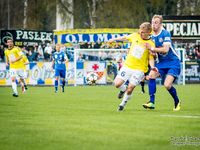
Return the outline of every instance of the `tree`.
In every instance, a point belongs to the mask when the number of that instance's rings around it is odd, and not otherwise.
[[[1,7],[0,14],[0,29],[27,29],[46,30],[51,30],[55,29],[55,18],[56,4],[55,0],[41,0],[43,1],[37,0],[1,0],[0,3],[0,9]],[[8,8],[8,5],[10,9],[6,9]]]
[[[24,0],[24,13],[23,24],[23,28],[27,28],[27,16],[28,18],[27,13],[28,0]]]
[[[97,27],[116,28],[137,28],[140,23],[144,21],[148,21],[149,19],[147,13],[147,11],[144,6],[145,2],[145,0],[141,0],[141,1],[139,4],[137,0],[123,0],[125,1],[117,0],[107,0],[103,5],[102,9],[100,9],[97,13]]]
[[[200,15],[200,0],[139,0],[98,0],[0,0],[0,29],[23,29],[50,30],[54,30],[56,27],[56,9],[57,7],[61,16],[62,23],[68,24],[72,24],[73,28],[138,28],[139,24],[145,21],[150,21],[151,17],[155,14],[168,15]]]
[[[43,1],[37,0],[28,0],[28,6],[27,10],[28,10],[27,14],[28,14],[27,24],[27,28],[31,29],[44,30],[51,30],[55,29],[55,27],[56,21],[55,23],[56,17],[56,4],[55,0],[41,0]]]
[[[1,0],[0,3],[0,9],[1,7],[0,12],[0,29],[8,29],[19,28],[23,27],[21,25],[23,24],[23,20],[21,16],[23,16],[23,9],[20,8],[23,8],[23,1],[9,0]]]
[[[73,2],[74,4],[73,0],[57,0],[57,4],[56,17],[56,29],[63,28],[63,29],[66,28],[74,28],[74,13]]]
[[[0,17],[1,15],[0,20],[0,29],[6,29],[8,26],[8,7],[9,3],[8,5],[8,0],[1,0],[0,3]]]
[[[96,28],[97,14],[97,10],[100,8],[102,8],[102,4],[104,3],[104,0],[87,0],[88,14],[89,12],[90,27],[92,28]]]
[[[178,10],[177,15],[200,15],[200,0],[178,0],[177,4],[177,8]]]

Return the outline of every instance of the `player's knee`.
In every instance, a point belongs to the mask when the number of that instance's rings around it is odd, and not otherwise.
[[[128,87],[126,91],[128,95],[131,95],[133,91],[134,88],[132,87]]]
[[[114,86],[117,88],[118,88],[124,83],[120,80],[117,80],[117,78],[114,82]]]
[[[132,90],[127,90],[126,93],[127,91],[127,95],[131,95],[132,94]]]
[[[164,83],[164,86],[167,90],[171,88],[172,85],[169,83]]]
[[[114,85],[117,89],[118,88],[122,85],[118,82],[115,82]]]

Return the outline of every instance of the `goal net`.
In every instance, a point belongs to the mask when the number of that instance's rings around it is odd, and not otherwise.
[[[71,55],[73,55],[73,60],[74,60],[73,64],[74,74],[74,85],[85,85],[87,84],[86,77],[88,73],[93,72],[97,73],[99,78],[98,79],[96,84],[112,84],[114,79],[116,76],[118,71],[122,65],[124,60],[125,60],[127,53],[127,49],[75,49],[70,51]],[[181,73],[177,81],[177,84],[185,84],[185,50],[183,49],[177,49],[179,55],[181,60],[181,67],[182,65]]]
[[[81,84],[87,84],[86,79],[86,77],[89,72],[93,72],[97,73],[99,78],[98,79],[96,83],[97,84],[112,84],[114,79],[117,74],[118,71],[126,56],[127,49],[74,49],[74,84],[75,86]],[[82,74],[82,77],[79,75]]]

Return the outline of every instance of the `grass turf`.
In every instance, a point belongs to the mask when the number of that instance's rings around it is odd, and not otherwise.
[[[173,112],[173,100],[165,89],[160,86],[157,87],[156,104],[156,110],[144,110],[142,106],[148,99],[148,94],[140,94],[140,87],[136,88],[131,99],[123,112],[118,112],[117,109],[120,102],[117,98],[118,90],[111,86],[108,86],[66,87],[65,93],[54,93],[54,87],[29,87],[28,91],[24,94],[20,94],[18,98],[12,97],[11,87],[0,87],[0,150],[33,150],[37,149],[46,150],[91,150],[89,149],[102,150],[107,149],[112,150],[145,149],[151,150],[156,149],[200,149],[200,85],[188,85],[184,86],[176,86],[179,96],[182,101],[181,111],[177,112]],[[176,145],[171,142],[183,142],[182,145]],[[191,140],[197,143],[192,145]],[[194,138],[189,140],[189,138]]]

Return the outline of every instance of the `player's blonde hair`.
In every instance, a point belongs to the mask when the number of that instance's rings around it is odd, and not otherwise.
[[[150,33],[152,32],[152,27],[150,23],[149,22],[145,22],[140,25],[140,29],[144,30]]]
[[[158,15],[156,14],[151,18],[153,19],[157,18],[161,21],[159,22],[162,23],[163,19],[162,15]]]

